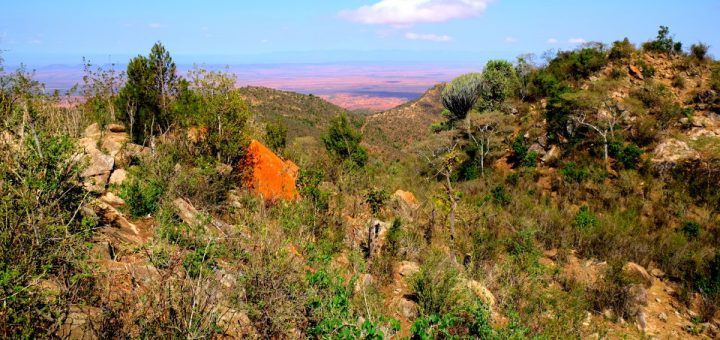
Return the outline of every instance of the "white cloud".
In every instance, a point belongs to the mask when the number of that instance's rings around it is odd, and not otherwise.
[[[518,41],[517,38],[513,37],[507,37],[503,40],[507,43],[511,43],[509,44],[516,43]]]
[[[420,40],[424,41],[443,42],[448,42],[452,40],[451,36],[446,35],[426,34],[421,34],[409,32],[405,34],[405,38],[409,40]]]
[[[365,24],[382,24],[405,27],[418,23],[435,23],[444,22],[455,19],[473,17],[482,14],[493,0],[382,0],[372,5],[363,6],[357,9],[341,11],[339,17],[350,21]]]
[[[148,24],[148,27],[152,29],[157,29],[162,27],[163,26],[159,23],[152,23]]]
[[[549,38],[547,41],[547,43],[551,44],[555,44],[559,42],[556,38]]]
[[[30,44],[39,45],[37,44],[41,44],[44,42],[40,39],[33,39],[29,41]]]
[[[582,44],[588,42],[584,39],[582,38],[572,38],[568,40],[569,43],[576,44]]]

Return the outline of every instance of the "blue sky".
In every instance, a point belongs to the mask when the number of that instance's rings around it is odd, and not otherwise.
[[[659,25],[669,25],[676,38],[687,44],[702,41],[711,44],[711,54],[720,50],[720,0],[667,1],[497,0],[364,0],[260,1],[238,0],[172,1],[126,0],[122,1],[70,0],[62,1],[16,0],[7,2],[0,13],[0,48],[8,65],[24,62],[32,66],[59,63],[78,64],[83,55],[96,60],[122,62],[137,54],[146,54],[155,41],[162,41],[180,63],[213,63],[366,62],[407,62],[464,63],[490,58],[512,58],[517,54],[531,52],[540,54],[548,49],[569,49],[584,41],[611,42],[626,36],[637,43],[653,38]]]

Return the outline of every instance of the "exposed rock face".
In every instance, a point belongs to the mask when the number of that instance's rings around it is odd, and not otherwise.
[[[124,131],[124,127],[117,124],[110,124],[104,135],[97,124],[92,124],[85,129],[84,136],[79,142],[84,149],[84,156],[89,165],[81,175],[84,179],[85,186],[88,191],[99,193],[103,193],[110,180],[116,165],[116,160],[118,160],[126,147],[128,140],[128,136]],[[113,180],[114,184],[120,184],[124,179],[126,173],[118,173]]]
[[[494,308],[496,304],[496,300],[493,294],[483,285],[479,282],[474,280],[466,280],[466,287],[478,298],[486,305],[491,308]]]
[[[285,200],[295,200],[298,196],[298,192],[296,186],[296,180],[299,169],[292,161],[284,161],[269,149],[256,140],[252,140],[248,149],[248,156],[252,165],[252,175],[246,184],[256,193],[262,196],[264,200],[268,201]]]
[[[652,286],[653,282],[653,277],[649,274],[645,268],[636,263],[632,262],[628,262],[623,268],[625,274],[641,283],[647,287]]]
[[[628,69],[630,74],[631,75],[636,78],[640,80],[643,80],[644,78],[642,72],[637,66],[633,65],[629,65]]]
[[[672,166],[682,161],[697,159],[699,158],[699,154],[694,150],[685,142],[674,139],[669,139],[664,141],[656,147],[653,153],[652,161],[657,164],[664,164]]]
[[[400,190],[397,190],[391,197],[391,203],[390,205],[394,213],[404,219],[413,220],[419,207],[418,201],[412,192]]]
[[[117,170],[113,171],[109,179],[109,184],[112,185],[120,185],[124,183],[127,177],[127,171],[123,169],[115,169]]]

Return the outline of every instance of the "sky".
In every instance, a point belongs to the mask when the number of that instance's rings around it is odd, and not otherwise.
[[[720,50],[720,0],[655,1],[637,0],[377,0],[262,0],[194,0],[156,1],[146,0],[67,0],[63,1],[11,0],[0,6],[0,45],[6,65],[26,64],[34,67],[52,64],[80,64],[83,56],[98,62],[126,62],[132,55],[147,54],[154,41],[162,41],[178,63],[239,64],[372,62],[377,63],[467,63],[490,58],[510,58],[522,53],[541,53],[553,49],[571,49],[586,41],[611,42],[628,36],[636,44],[654,38],[659,25],[668,25],[676,38],[688,45],[701,41],[711,45],[711,54]]]

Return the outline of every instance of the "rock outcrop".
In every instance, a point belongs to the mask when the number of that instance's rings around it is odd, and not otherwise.
[[[293,200],[299,197],[296,185],[296,180],[299,169],[299,167],[291,161],[284,161],[269,149],[256,140],[252,140],[248,148],[248,155],[249,161],[252,167],[252,173],[246,184],[250,187],[252,191],[260,195],[265,201],[289,200]]]

